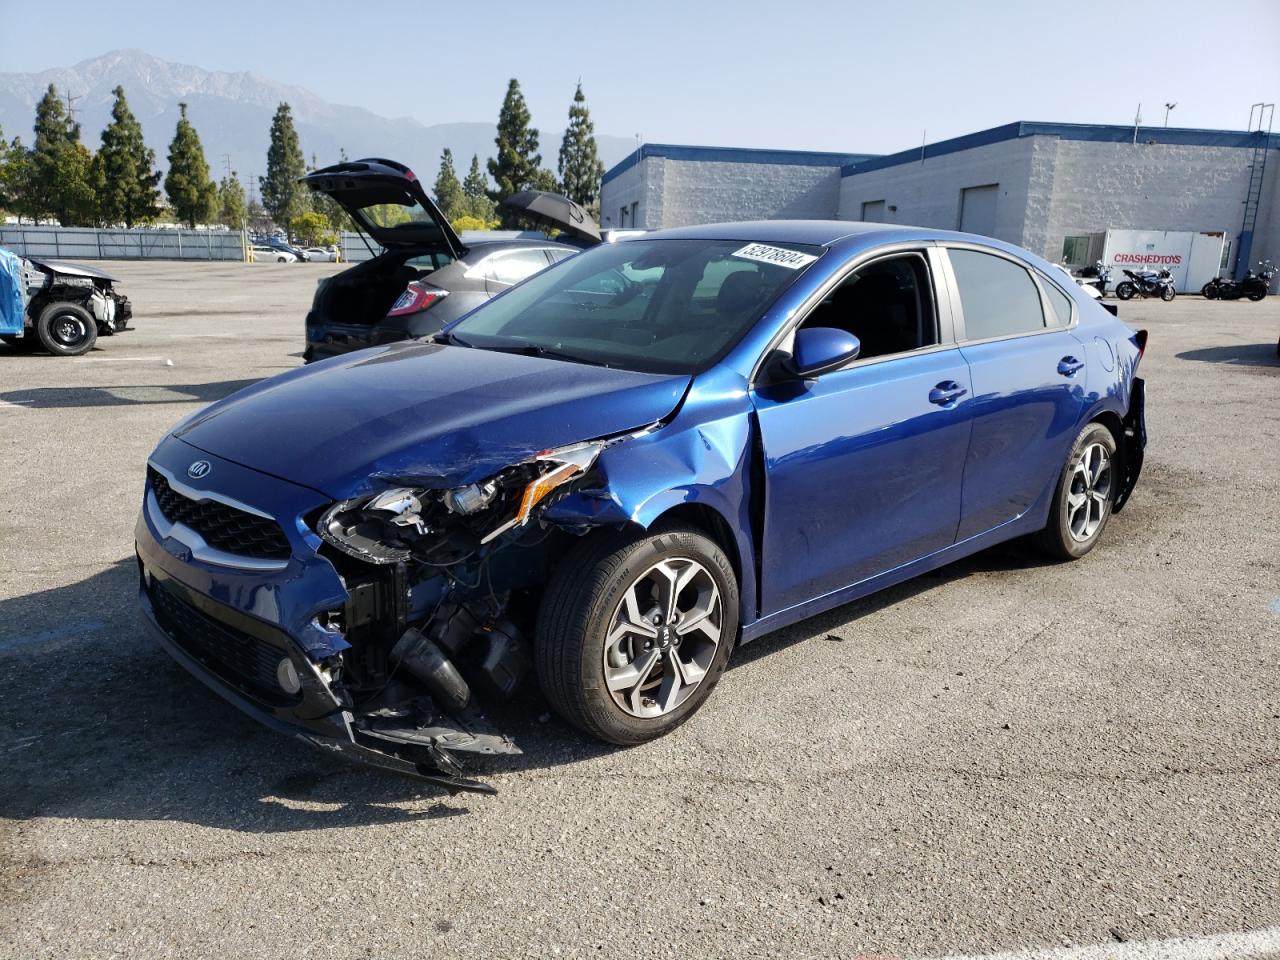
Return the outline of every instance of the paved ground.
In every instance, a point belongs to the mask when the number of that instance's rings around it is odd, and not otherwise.
[[[926,956],[1072,944],[1114,947],[1070,956],[1127,957],[1119,943],[1250,931],[1251,956],[1280,943],[1280,481],[1280,303],[1131,303],[1123,315],[1149,328],[1150,450],[1139,492],[1086,561],[1045,566],[1021,546],[999,549],[749,646],[699,716],[667,740],[624,752],[587,744],[556,720],[533,724],[522,760],[484,771],[500,796],[449,798],[401,780],[341,765],[256,727],[170,664],[135,625],[131,536],[148,452],[170,424],[201,404],[300,362],[302,316],[323,265],[119,264],[139,327],[79,360],[0,355],[0,956],[642,956]],[[1198,940],[1144,955],[1210,956],[1223,941]]]

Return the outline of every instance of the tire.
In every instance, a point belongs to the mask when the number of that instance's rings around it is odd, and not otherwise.
[[[282,256],[278,256],[275,261],[279,263],[284,263],[288,262],[286,257]]]
[[[1165,302],[1170,302],[1175,298],[1176,292],[1172,285],[1166,285],[1161,290],[1160,298]]]
[[[77,305],[63,302],[50,304],[42,311],[35,326],[37,336],[46,350],[57,356],[78,356],[88,352],[95,344],[98,334],[97,324],[89,312]]]
[[[1128,281],[1124,281],[1117,285],[1115,292],[1116,296],[1121,300],[1126,301],[1130,300],[1134,296],[1135,290],[1134,285]]]
[[[1038,535],[1039,546],[1050,556],[1063,561],[1078,559],[1091,551],[1099,541],[1111,514],[1120,474],[1116,469],[1116,441],[1110,430],[1102,424],[1090,423],[1085,426],[1072,446],[1057,483],[1046,526]],[[1105,455],[1105,467],[1095,459],[1099,450]],[[1082,494],[1086,498],[1082,505],[1075,499]],[[1090,511],[1082,517],[1079,510]],[[1085,461],[1086,452],[1090,459]]]
[[[1249,290],[1246,297],[1252,302],[1258,302],[1264,299],[1266,295],[1266,288],[1254,287]]]
[[[1217,285],[1211,282],[1209,282],[1202,287],[1201,294],[1204,298],[1210,300],[1217,299],[1218,295]]]
[[[536,644],[536,670],[542,691],[553,709],[576,728],[606,742],[629,747],[662,736],[683,723],[705,700],[724,672],[736,638],[738,623],[738,584],[730,562],[718,545],[701,532],[683,525],[646,531],[588,536],[571,550],[551,576],[539,613]],[[657,583],[685,583],[675,598],[676,618],[654,627],[650,615],[659,616],[663,597]],[[688,679],[686,671],[698,677],[693,683],[675,682]],[[638,621],[645,633],[627,628]],[[612,693],[607,681],[617,684]]]

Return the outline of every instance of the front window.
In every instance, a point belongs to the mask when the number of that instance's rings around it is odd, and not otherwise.
[[[758,320],[770,303],[824,251],[813,245],[748,243],[740,240],[638,240],[602,245],[559,263],[479,307],[448,331],[457,342],[480,348],[534,353],[637,370],[689,374],[704,368],[724,354]]]

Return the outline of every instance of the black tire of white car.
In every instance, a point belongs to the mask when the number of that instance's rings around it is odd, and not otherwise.
[[[1120,474],[1116,467],[1116,441],[1110,430],[1101,423],[1089,423],[1079,434],[1069,453],[1056,486],[1046,526],[1038,535],[1039,546],[1051,557],[1064,561],[1078,559],[1090,552],[1099,541],[1110,518]],[[1072,531],[1070,498],[1083,491],[1073,489],[1079,485],[1079,466],[1084,452],[1099,445],[1106,453],[1108,475],[1105,493],[1095,528],[1083,539]]]
[[[1124,281],[1117,286],[1115,292],[1117,297],[1121,300],[1127,301],[1133,297],[1135,292],[1134,285],[1128,281]]]
[[[540,686],[552,708],[573,726],[603,741],[624,746],[636,745],[664,735],[683,723],[705,700],[725,670],[738,632],[738,584],[732,565],[721,548],[699,530],[683,526],[672,526],[648,531],[602,532],[585,538],[570,551],[553,574],[544,595],[538,619],[535,663]],[[720,640],[702,679],[672,711],[650,718],[633,716],[618,706],[608,688],[604,669],[607,637],[627,593],[655,564],[674,559],[695,561],[714,581],[719,592]],[[668,659],[659,662],[668,670]]]
[[[89,312],[76,304],[62,302],[48,305],[41,313],[35,325],[36,334],[44,348],[54,355],[63,356],[78,356],[88,352],[95,344],[98,334],[97,323]]]

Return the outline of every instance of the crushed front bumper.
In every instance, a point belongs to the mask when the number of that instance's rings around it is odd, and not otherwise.
[[[148,627],[171,657],[223,698],[268,727],[329,752],[385,770],[427,781],[450,791],[494,792],[490,786],[465,778],[453,752],[518,753],[508,739],[488,732],[481,718],[455,718],[431,708],[428,728],[354,710],[339,687],[331,684],[329,667],[348,646],[342,636],[321,629],[315,619],[320,611],[342,606],[348,595],[333,566],[315,553],[318,537],[287,520],[324,502],[320,495],[197,450],[171,437],[153,454],[150,465],[177,483],[193,458],[203,456],[221,482],[217,496],[277,518],[292,550],[292,557],[256,568],[234,566],[233,559],[159,514],[151,482],[135,530],[141,612]],[[216,496],[189,489],[192,496]]]

